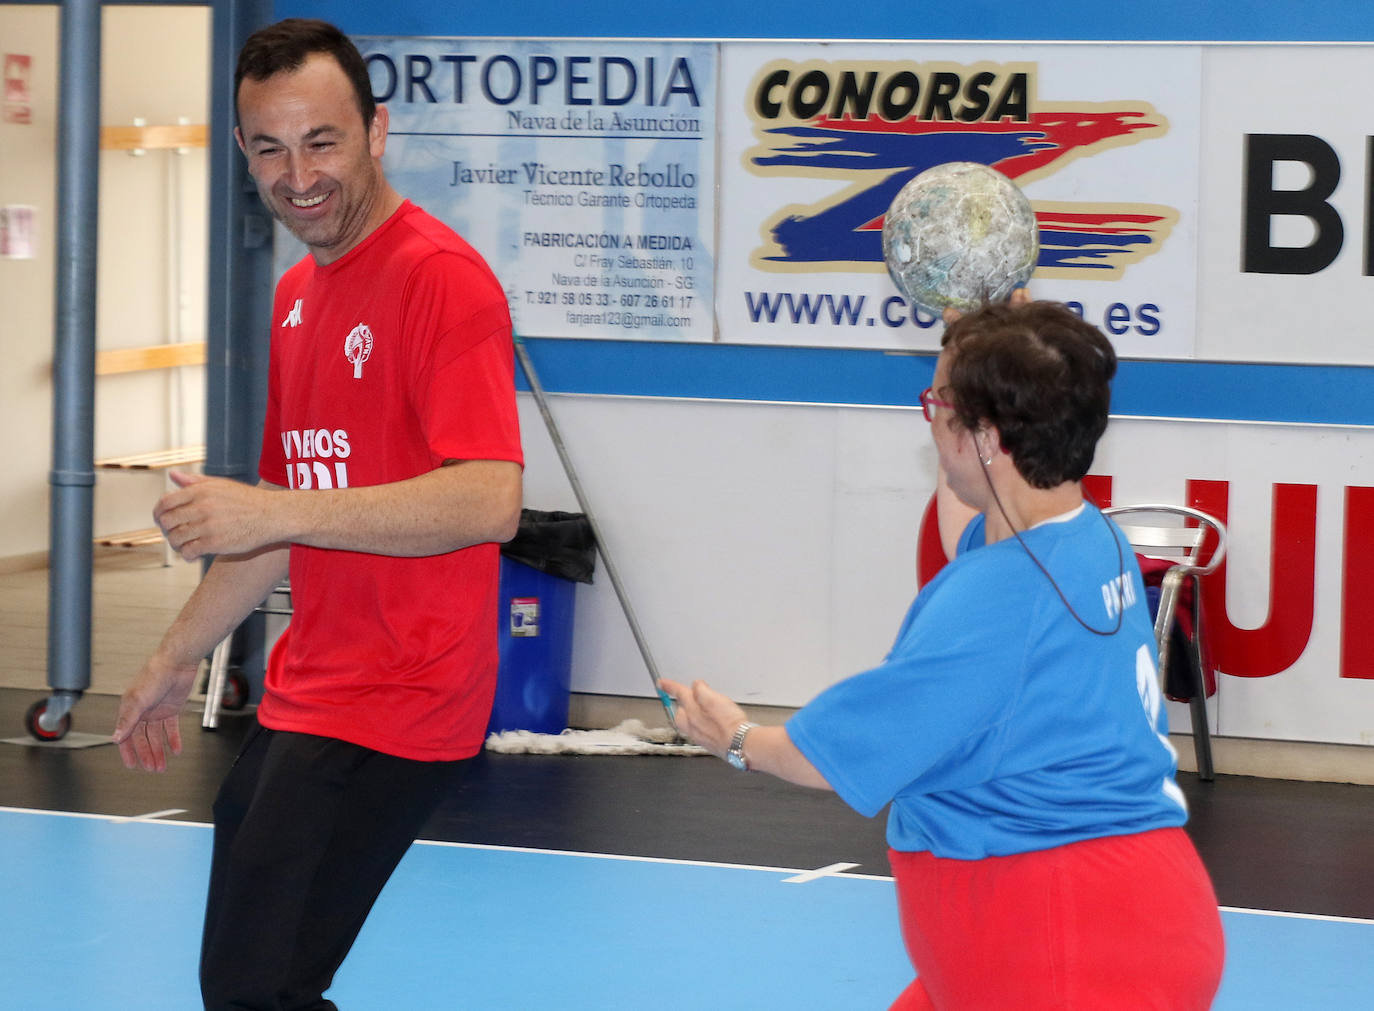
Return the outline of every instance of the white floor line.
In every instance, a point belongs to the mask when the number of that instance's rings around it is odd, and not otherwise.
[[[1348,923],[1374,926],[1374,919],[1306,913],[1221,906],[1220,910],[1224,912],[1281,918],[1286,918],[1323,921],[1327,922]]]
[[[784,879],[784,883],[808,883],[826,877],[842,874],[860,865],[852,863],[835,863],[826,866],[792,876]]]
[[[179,814],[185,813],[186,809],[168,809],[164,810],[136,816],[118,817],[109,819],[111,823],[147,822],[161,819]]]
[[[750,870],[794,876],[815,873],[806,869],[657,857],[513,846],[418,839],[416,845],[463,849],[583,858],[742,870]],[[129,817],[0,806],[0,813],[7,813],[91,819],[109,822],[126,822],[137,820]],[[189,821],[157,821],[148,823],[212,829],[213,824]],[[849,879],[891,882],[891,876],[844,873],[843,877]]]
[[[845,879],[890,882],[894,879],[890,876],[848,873],[846,869],[858,864],[836,864],[815,870],[692,860],[487,844],[464,843],[433,840],[416,840],[416,845],[462,849],[542,855],[726,869],[757,871],[791,875],[785,881],[800,878],[810,879],[823,876],[839,876]],[[174,810],[136,817],[120,817],[90,813],[57,811],[0,806],[0,813],[5,813],[91,819],[114,823],[136,822],[172,826],[211,829],[212,825],[200,822],[159,820],[147,821],[152,818],[179,812]],[[1374,926],[1374,919],[1321,914],[1221,906],[1220,910],[1227,913],[1354,924]]]
[[[584,858],[602,859],[629,862],[639,862],[723,869],[746,870],[783,874],[791,876],[806,875],[814,872],[805,869],[743,864],[713,861],[704,861],[675,858],[655,857],[510,846],[491,844],[480,844],[426,840],[417,840],[415,844],[444,847]],[[848,879],[892,882],[891,875],[846,874],[842,876]]]
[[[129,823],[134,822],[193,828],[212,829],[212,824],[190,821],[178,821],[166,820],[166,816],[182,812],[186,809],[172,809],[147,815],[129,816],[119,816],[104,814],[9,807],[0,805],[0,813],[25,814],[93,820],[111,823]],[[158,820],[146,821],[154,818]]]

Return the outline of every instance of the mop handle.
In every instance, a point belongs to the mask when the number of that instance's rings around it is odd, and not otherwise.
[[[545,392],[522,339],[519,335],[514,335],[514,345],[516,354],[525,373],[544,422],[581,509],[588,519],[596,544],[633,636],[652,680],[656,694],[663,706],[673,729],[677,729],[673,712],[672,699],[661,686],[659,673],[610,553],[602,536],[594,513],[588,500],[547,403]]]

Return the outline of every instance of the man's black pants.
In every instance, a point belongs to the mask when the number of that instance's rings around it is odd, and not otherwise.
[[[222,786],[214,805],[214,844],[200,965],[202,997],[209,1011],[328,1011],[336,1006],[323,997],[386,881],[440,800],[454,790],[468,761],[418,763],[329,738],[270,730],[256,726]]]

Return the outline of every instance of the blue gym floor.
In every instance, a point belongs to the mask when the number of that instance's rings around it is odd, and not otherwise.
[[[884,876],[489,846],[431,842],[414,845],[381,898],[330,994],[345,1009],[559,1009],[783,1007],[821,1011],[884,1008],[911,978],[896,928],[892,883]],[[199,1005],[195,968],[211,830],[201,823],[0,808],[0,910],[0,1006],[8,1008],[190,1009]],[[1374,1008],[1374,921],[1225,908],[1227,966],[1217,1009]]]
[[[484,753],[434,815],[385,891],[331,992],[343,1011],[641,1011],[648,1008],[786,1007],[800,1011],[882,1011],[911,978],[898,933],[881,818],[864,819],[829,794],[743,774],[709,758],[505,755]],[[117,699],[88,693],[78,705],[69,745],[85,733],[89,747],[0,743],[0,1011],[47,1009],[186,1011],[198,1007],[196,972],[214,793],[253,722],[249,713],[226,713],[217,732],[200,731],[194,713],[183,719],[184,752],[162,776],[127,772],[108,741]],[[1374,1009],[1374,878],[1368,861],[1374,832],[1374,788],[1222,776],[1207,784],[1184,773],[1178,778],[1193,810],[1188,829],[1216,885],[1228,940],[1227,970],[1217,1008],[1238,1010]],[[0,724],[19,734],[26,708],[45,693],[0,688]]]

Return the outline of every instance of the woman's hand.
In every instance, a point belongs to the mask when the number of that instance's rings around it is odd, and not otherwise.
[[[674,701],[674,718],[679,731],[692,742],[723,758],[739,725],[747,720],[747,716],[737,704],[701,680],[694,681],[690,687],[667,679],[662,679],[661,684]]]
[[[690,740],[723,759],[741,723],[748,722],[748,717],[738,705],[699,679],[689,687],[667,679],[661,679],[661,684],[675,702],[675,721],[679,731]],[[767,773],[798,785],[821,789],[832,789],[829,783],[794,744],[783,726],[754,726],[744,740],[743,754],[749,770]]]
[[[1019,306],[1028,304],[1032,299],[1028,286],[1023,286],[1013,290],[1007,301],[1011,306]],[[961,317],[963,313],[952,307],[947,307],[942,314],[943,323],[947,326]]]

